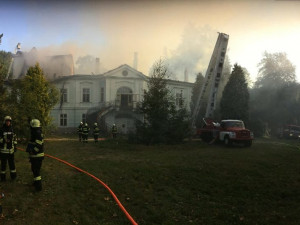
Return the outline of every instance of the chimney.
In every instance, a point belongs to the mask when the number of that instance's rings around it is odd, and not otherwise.
[[[184,81],[187,82],[188,82],[188,72],[187,68],[185,68],[184,75]]]
[[[100,72],[100,59],[98,58],[96,58],[95,63],[95,74],[99,74]]]
[[[137,70],[138,60],[138,53],[136,52],[134,52],[134,57],[133,68]]]

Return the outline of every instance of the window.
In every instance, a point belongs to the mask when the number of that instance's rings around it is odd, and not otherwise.
[[[83,88],[83,100],[81,101],[86,102],[90,102],[90,89],[88,88]]]
[[[60,114],[60,126],[67,126],[67,114]]]
[[[85,125],[86,121],[86,114],[82,114],[82,121]]]
[[[67,102],[67,89],[61,89],[61,101],[62,103]]]
[[[104,102],[104,88],[101,88],[101,91],[100,102]]]
[[[183,92],[182,89],[180,93],[176,93],[176,106],[178,106],[182,107],[183,103]]]

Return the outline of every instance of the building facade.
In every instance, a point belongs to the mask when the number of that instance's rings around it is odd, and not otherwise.
[[[125,134],[135,129],[135,120],[143,120],[143,115],[138,114],[136,111],[137,106],[143,99],[144,90],[147,89],[147,81],[148,77],[131,67],[125,64],[118,67],[103,74],[97,75],[77,75],[63,76],[58,78],[53,81],[54,85],[60,90],[61,96],[59,103],[55,106],[51,112],[53,119],[53,123],[61,130],[69,131],[74,130],[78,126],[80,122],[87,122],[90,126],[96,122],[100,125],[100,128],[110,129],[113,124],[116,124],[119,132]],[[174,97],[174,100],[177,106],[183,101],[187,109],[189,109],[193,84],[191,83],[171,80],[167,80],[167,85]]]

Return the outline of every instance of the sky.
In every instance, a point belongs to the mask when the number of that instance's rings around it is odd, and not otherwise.
[[[253,81],[255,81],[258,71],[258,64],[261,60],[265,51],[269,53],[286,52],[288,58],[296,68],[297,81],[300,81],[300,0],[156,0],[46,0],[1,0],[0,7],[0,31],[3,35],[0,50],[13,52],[17,43],[21,43],[21,50],[26,52],[36,47],[38,51],[46,55],[67,54],[73,54],[75,66],[78,58],[89,55],[100,58],[100,72],[113,69],[123,64],[133,65],[135,51],[138,57],[137,69],[147,76],[154,63],[161,59],[165,60],[173,74],[175,79],[184,80],[184,69],[188,70],[190,82],[194,82],[196,73],[201,72],[205,74],[219,32],[225,33],[229,35],[227,54],[232,65],[237,63],[248,70]]]

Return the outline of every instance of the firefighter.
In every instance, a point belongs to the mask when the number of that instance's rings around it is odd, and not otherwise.
[[[94,123],[93,132],[94,139],[95,143],[98,142],[99,132],[98,124],[96,123]]]
[[[43,135],[42,130],[39,119],[32,119],[30,123],[31,135],[30,141],[29,142],[27,146],[26,152],[28,152],[31,165],[31,169],[33,173],[34,179],[34,184],[36,191],[41,191],[42,189],[42,179],[40,173],[41,168],[43,159],[44,159],[44,152]]]
[[[83,122],[80,122],[80,124],[77,129],[77,131],[79,138],[80,143],[82,140],[82,134]]]
[[[87,143],[88,141],[88,136],[90,128],[89,127],[87,123],[86,122],[82,129],[82,132],[83,142]]]
[[[6,179],[6,169],[7,161],[8,161],[10,172],[10,176],[12,180],[16,179],[17,173],[16,175],[16,170],[14,158],[14,154],[16,151],[17,139],[12,127],[12,118],[9,116],[5,116],[4,121],[4,123],[0,132],[0,144],[1,172],[1,181],[5,181]]]
[[[117,135],[117,128],[115,124],[113,124],[112,129],[112,133],[113,139],[115,139]]]

